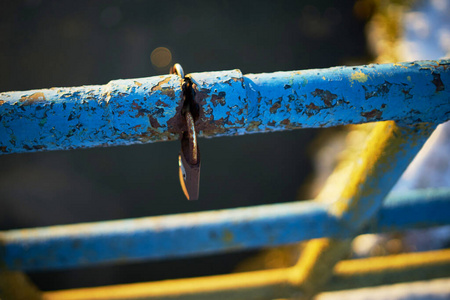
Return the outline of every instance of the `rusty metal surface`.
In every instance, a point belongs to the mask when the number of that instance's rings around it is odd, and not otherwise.
[[[103,86],[88,86],[68,88],[57,88],[19,92],[0,93],[0,153],[29,152],[41,150],[70,149],[97,146],[121,145],[178,139],[178,129],[170,128],[170,120],[174,118],[182,98],[180,79],[175,75],[153,77],[124,80],[115,80]]]
[[[339,67],[326,69],[242,75],[238,70],[189,74],[195,93],[194,101],[199,105],[198,119],[194,116],[199,135],[208,137],[311,127],[326,127],[386,120],[394,120],[404,125],[422,122],[442,123],[450,118],[450,62],[445,60],[350,67]],[[181,82],[175,74],[155,77],[113,81],[104,86],[90,86],[0,93],[0,153],[11,153],[99,146],[135,144],[176,139],[181,131],[185,130],[179,114],[182,105]]]
[[[297,202],[206,212],[123,220],[6,231],[0,232],[0,259],[9,270],[34,270],[71,268],[97,264],[180,257],[262,247],[268,247],[322,237],[333,237],[342,238],[350,236],[354,233],[328,213],[328,206],[312,201]],[[440,190],[425,190],[396,195],[389,198],[364,232],[385,232],[449,224],[448,212],[450,208],[450,192],[447,188]]]
[[[450,101],[450,90],[445,88],[450,82],[450,61],[442,60],[395,64],[373,65],[354,67],[335,67],[335,68],[261,74],[249,74],[242,76],[238,70],[226,74],[221,72],[199,73],[191,74],[196,92],[195,101],[202,107],[198,127],[201,131],[200,136],[215,136],[292,129],[310,127],[328,127],[347,124],[365,123],[373,121],[394,120],[402,124],[411,124],[419,122],[433,122],[440,123],[449,119]]]

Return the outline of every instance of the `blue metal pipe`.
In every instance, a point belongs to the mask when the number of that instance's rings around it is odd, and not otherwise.
[[[181,80],[175,75],[123,80],[115,80],[103,86],[87,86],[68,88],[56,88],[18,92],[0,93],[0,153],[31,152],[43,150],[71,149],[98,146],[125,145],[155,141],[173,140],[178,138],[178,129],[174,130],[170,125],[170,120],[177,116],[177,110],[182,101]]]
[[[313,70],[242,75],[239,70],[190,74],[189,78],[193,81],[194,99],[199,108],[196,124],[199,135],[208,137],[313,127],[326,127],[386,120],[396,120],[401,126],[421,122],[441,123],[450,119],[450,60],[442,60],[352,67],[341,67]],[[143,143],[177,139],[184,126],[180,116],[182,101],[181,81],[174,75],[113,81],[104,86],[88,86],[73,88],[58,88],[17,92],[0,93],[0,153],[10,153]]]
[[[15,230],[0,232],[0,261],[3,266],[11,270],[36,270],[72,268],[100,264],[144,260],[173,258],[264,247],[269,247],[323,237],[341,238],[353,236],[354,232],[328,212],[328,206],[314,201],[298,202],[205,212],[143,218],[126,220],[58,226],[30,229]],[[450,188],[440,190],[424,190],[390,196],[367,228],[363,232],[386,232],[450,224]]]

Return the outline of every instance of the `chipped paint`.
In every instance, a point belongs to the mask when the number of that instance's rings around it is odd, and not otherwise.
[[[361,71],[357,72],[356,72],[351,75],[351,80],[353,81],[357,81],[361,83],[363,83],[367,82],[368,78],[368,76]]]
[[[364,112],[360,114],[368,120],[366,121],[373,121],[381,119],[382,113],[381,111],[377,109],[373,109],[373,110],[369,112]]]
[[[25,95],[21,97],[19,101],[23,104],[21,105],[30,105],[36,103],[42,103],[46,100],[45,97],[44,93],[40,92],[37,92],[30,95]]]
[[[43,150],[70,149],[85,147],[134,144],[177,139],[179,133],[168,130],[168,121],[176,116],[178,108],[181,104],[181,86],[177,77],[172,75],[128,80],[115,80],[103,86],[86,86],[70,88],[57,88],[20,92],[0,93],[0,98],[3,103],[0,107],[0,145],[2,153],[31,152]]]
[[[439,74],[443,85],[450,83],[450,76],[444,61],[422,61],[424,62],[362,66],[288,72],[280,72],[265,74],[251,74],[243,75],[235,70],[231,71],[204,73],[196,73],[188,75],[196,82],[193,87],[196,92],[195,99],[202,110],[197,124],[202,129],[199,136],[216,136],[231,135],[278,130],[314,127],[326,127],[386,120],[394,120],[401,124],[413,124],[417,122],[426,122],[441,123],[449,119],[450,104],[448,100],[450,93],[445,90],[435,93],[436,85],[441,86],[435,74]],[[218,92],[224,92],[226,97],[218,97]],[[422,67],[429,67],[426,71]],[[237,117],[243,115],[244,119]]]
[[[436,73],[432,73],[433,77],[433,81],[432,82],[436,87],[435,93],[436,92],[440,92],[445,90],[445,87],[443,82],[442,82],[440,74]]]
[[[442,123],[450,119],[450,88],[450,70],[447,60],[336,68],[243,75],[239,70],[188,74],[193,84],[194,99],[198,112],[193,118],[200,137],[226,136],[278,130],[327,127],[376,121],[393,120],[404,126],[420,122]],[[174,75],[113,81],[103,86],[89,86],[0,93],[0,146],[3,153],[27,152],[40,150],[73,149],[83,147],[122,145],[170,140],[176,139],[180,133],[186,129],[180,117],[182,106],[181,81]]]

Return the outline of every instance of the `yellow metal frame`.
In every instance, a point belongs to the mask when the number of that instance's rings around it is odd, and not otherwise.
[[[42,300],[73,300],[90,299],[94,300],[119,299],[252,299],[271,299],[304,295],[303,291],[297,280],[297,274],[302,272],[302,265],[297,265],[289,268],[222,275],[198,278],[170,280],[155,282],[141,283],[50,292],[43,293]],[[384,257],[376,257],[343,261],[339,262],[332,271],[331,283],[326,290],[329,291],[384,284],[449,276],[450,260],[450,249],[444,250],[419,253],[412,253],[395,255]],[[433,273],[429,272],[433,268]]]

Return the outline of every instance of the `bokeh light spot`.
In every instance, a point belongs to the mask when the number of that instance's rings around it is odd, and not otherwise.
[[[153,65],[158,68],[162,68],[166,67],[171,63],[172,59],[172,55],[170,50],[164,47],[158,47],[152,51],[150,58]]]

